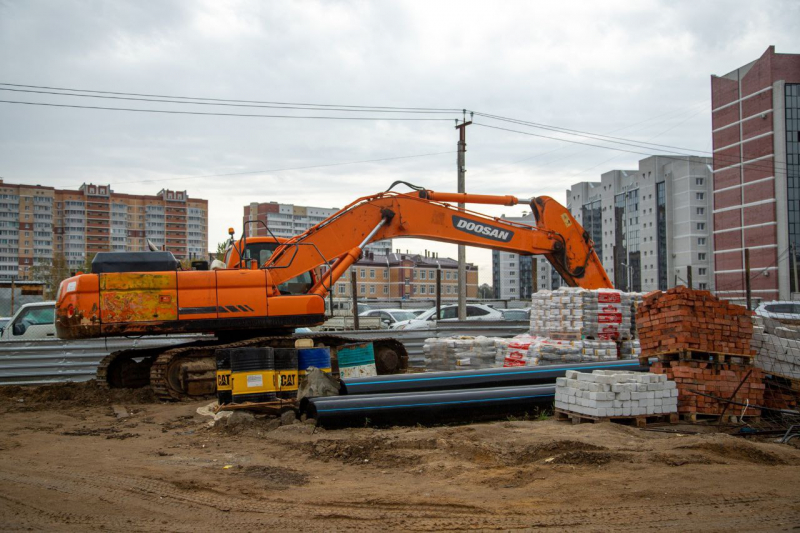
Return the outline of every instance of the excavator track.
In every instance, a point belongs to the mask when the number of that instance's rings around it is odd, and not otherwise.
[[[97,372],[98,381],[114,388],[137,388],[149,385],[158,398],[165,400],[179,400],[216,394],[216,366],[215,353],[217,349],[244,347],[294,347],[296,339],[309,338],[317,345],[335,347],[351,343],[372,342],[375,350],[376,366],[379,374],[403,373],[408,367],[408,355],[403,344],[393,338],[365,339],[350,338],[327,334],[303,334],[305,335],[257,337],[224,344],[211,341],[201,341],[176,347],[169,346],[142,350],[125,350],[112,353],[101,362]],[[134,361],[141,358],[140,362]]]

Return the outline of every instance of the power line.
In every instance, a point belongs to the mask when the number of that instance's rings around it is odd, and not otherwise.
[[[365,160],[343,162],[308,166],[280,168],[251,171],[215,174],[169,178],[163,178],[148,180],[143,180],[119,182],[110,184],[111,185],[134,184],[143,183],[181,180],[220,177],[226,177],[270,173],[333,167],[356,164],[379,162],[425,157],[455,153],[455,151],[440,152],[420,154]]]
[[[123,92],[105,91],[69,88],[5,83],[0,83],[1,86],[64,91],[114,95],[160,98],[165,98],[185,100],[202,100],[206,101],[240,103],[316,107],[325,108],[330,107],[370,109],[416,110],[421,111],[435,111],[462,112],[462,109],[448,108],[401,107],[385,106],[371,106],[328,104],[300,103],[251,100],[227,99],[215,98],[161,95],[155,94],[131,93]]]
[[[222,106],[231,107],[258,108],[284,109],[326,111],[357,112],[394,113],[425,114],[440,114],[444,113],[451,114],[456,111],[447,111],[433,110],[429,111],[417,110],[366,108],[335,107],[331,106],[325,108],[313,107],[309,105],[296,105],[292,106],[286,105],[245,104],[205,101],[175,100],[160,98],[147,98],[128,96],[113,96],[90,94],[82,94],[39,90],[19,89],[0,87],[0,91],[77,97],[132,101],[136,101],[190,105]]]
[[[427,118],[405,117],[352,117],[330,116],[288,115],[277,115],[255,114],[208,112],[165,110],[129,108],[75,105],[7,100],[0,100],[0,103],[67,108],[135,112],[168,114],[187,115],[220,116],[255,118],[278,118],[301,119],[336,120],[375,121],[452,121],[452,118]]]
[[[674,154],[688,155],[684,152],[694,152],[707,155],[703,157],[712,157],[722,161],[734,164],[742,162],[739,156],[728,156],[703,150],[698,150],[629,139],[585,132],[527,121],[483,113],[475,110],[474,114],[488,118],[546,130],[595,140],[645,149],[660,148],[662,152],[670,152]],[[750,168],[765,170],[776,170],[782,162],[773,161],[774,167],[770,168],[766,165],[755,163],[748,164]],[[572,142],[561,138],[541,136],[540,137],[562,140],[566,142]],[[701,110],[685,120],[687,120],[703,111]],[[588,144],[587,146],[598,146]]]
[[[625,149],[612,146],[595,144],[534,133],[480,123],[472,121],[475,125],[493,129],[516,133],[524,135],[564,142],[597,148],[648,156],[649,157],[655,155],[651,152],[644,152]],[[704,156],[695,156],[689,155],[685,157],[679,157],[686,154],[673,151],[673,155],[666,154],[665,157],[669,157],[673,159],[688,162],[695,162],[686,157],[694,157],[700,158]],[[776,165],[772,167],[757,163],[747,163],[748,168],[753,169],[774,171],[777,165],[777,161],[772,162]]]

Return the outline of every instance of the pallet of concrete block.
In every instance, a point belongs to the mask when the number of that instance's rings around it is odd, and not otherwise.
[[[617,340],[634,338],[634,331],[632,325],[632,310],[634,303],[640,296],[635,293],[626,293],[612,289],[586,290],[579,288],[563,287],[554,291],[540,291],[533,295],[531,313],[531,334],[547,337],[567,339],[572,333],[579,338],[587,338],[599,340]]]
[[[754,327],[751,345],[756,355],[755,366],[770,374],[793,380],[800,379],[800,328],[785,325],[772,319],[757,316],[753,318]]]
[[[584,373],[576,371],[567,371],[565,377],[556,379],[555,406],[558,419],[569,419],[576,423],[583,421],[629,421],[639,426],[644,425],[649,421],[677,421],[678,391],[675,382],[667,380],[665,375],[648,374],[633,372],[609,370],[597,370],[591,373]]]
[[[426,369],[438,371],[479,369],[494,367],[497,354],[497,339],[492,337],[478,336],[456,336],[458,337],[434,338],[426,339],[423,346],[423,351]]]
[[[641,356],[641,350],[640,341],[637,339],[630,340],[626,340],[619,343],[620,347],[620,351],[619,356],[620,359],[639,359]]]
[[[542,337],[523,334],[510,339],[495,339],[496,352],[495,367],[511,367],[536,366],[540,364],[540,360],[531,347],[542,341]]]

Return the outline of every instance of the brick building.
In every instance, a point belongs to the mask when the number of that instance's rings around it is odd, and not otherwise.
[[[365,253],[365,257],[352,267],[356,272],[358,299],[434,299],[436,294],[436,270],[442,269],[441,282],[442,292],[441,296],[443,301],[456,300],[458,293],[458,262],[453,259],[429,255],[405,254],[392,253],[387,255]],[[467,266],[467,298],[478,298],[478,268],[469,262]],[[334,286],[334,297],[351,298],[350,270],[345,274]]]
[[[754,297],[765,300],[788,299],[791,292],[797,292],[791,274],[790,248],[800,246],[800,144],[797,139],[800,128],[800,54],[777,54],[771,45],[760,58],[723,76],[711,76],[712,102],[712,124],[714,159],[714,188],[713,207],[715,280],[717,293],[722,297],[739,298],[744,296],[745,278],[744,250],[750,248],[751,286]]]
[[[325,208],[268,202],[260,203],[254,202],[244,206],[243,223],[251,221],[248,226],[248,236],[269,236],[269,231],[264,227],[264,223],[277,238],[290,238],[303,232],[339,211],[337,208]],[[389,239],[381,241],[377,241],[366,246],[365,250],[380,255],[386,255],[391,253],[392,241]],[[262,224],[254,221],[264,222]]]
[[[147,240],[172,252],[179,259],[207,256],[208,214],[208,200],[190,198],[185,191],[162,190],[156,195],[133,195],[116,193],[107,185],[83,184],[78,190],[62,190],[51,187],[11,184],[0,181],[0,278],[27,278],[33,265],[50,262],[58,254],[63,254],[71,268],[79,268],[90,254],[111,251],[141,251],[147,249]]]

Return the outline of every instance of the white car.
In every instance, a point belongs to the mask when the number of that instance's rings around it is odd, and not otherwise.
[[[21,306],[2,331],[1,341],[46,339],[55,338],[55,301],[46,301],[48,302],[30,303]]]
[[[439,321],[454,321],[458,319],[458,309],[457,305],[448,305],[441,308],[439,316],[437,320],[435,307],[430,309],[413,320],[397,323],[391,328],[400,330],[411,329],[423,329],[433,327]],[[467,320],[494,321],[503,321],[503,315],[498,311],[486,305],[480,304],[467,304],[466,308],[467,314]]]
[[[781,321],[800,322],[800,302],[786,301],[773,301],[760,304],[755,311],[757,315]]]
[[[358,314],[362,317],[379,317],[382,323],[389,327],[398,322],[402,322],[411,320],[415,318],[415,315],[410,310],[398,309],[373,309]]]

